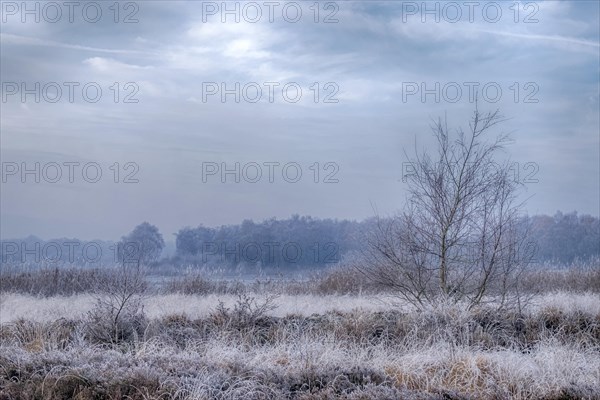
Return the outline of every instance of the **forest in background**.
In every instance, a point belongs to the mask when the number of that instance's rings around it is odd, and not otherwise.
[[[320,219],[307,216],[294,215],[287,219],[268,219],[261,222],[246,220],[237,225],[184,227],[175,234],[174,249],[173,243],[165,242],[162,235],[155,226],[143,222],[119,242],[98,240],[88,241],[66,238],[45,240],[32,236],[22,239],[6,239],[1,242],[0,256],[2,265],[81,266],[94,267],[117,264],[127,258],[123,248],[134,243],[145,243],[146,254],[151,247],[150,256],[142,261],[157,268],[168,266],[180,267],[196,265],[215,265],[234,268],[242,266],[279,267],[324,267],[350,258],[360,253],[366,237],[378,224],[392,222],[391,218],[370,218],[361,222],[335,219]],[[588,261],[600,257],[600,221],[598,217],[575,212],[565,213],[559,211],[554,216],[542,215],[520,217],[521,228],[529,230],[529,249],[534,255],[534,264],[569,265],[578,261]],[[136,259],[134,248],[129,257]]]

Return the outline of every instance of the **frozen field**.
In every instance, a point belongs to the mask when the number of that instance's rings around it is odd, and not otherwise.
[[[481,309],[469,311],[457,306],[415,312],[385,296],[281,295],[273,299],[272,305],[261,310],[266,293],[245,298],[232,295],[210,295],[154,294],[143,299],[143,312],[123,318],[119,343],[111,343],[96,334],[102,322],[94,312],[97,299],[88,294],[42,298],[24,294],[6,293],[1,294],[0,398],[14,399],[117,399],[274,399],[287,398],[310,399],[472,399],[600,399],[600,297],[594,293],[558,292],[541,296],[522,314]]]

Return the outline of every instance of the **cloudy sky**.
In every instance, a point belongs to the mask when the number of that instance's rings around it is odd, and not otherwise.
[[[598,215],[600,196],[599,86],[599,2],[589,1],[495,2],[427,2],[425,10],[418,1],[261,2],[144,1],[140,2],[75,2],[73,8],[54,2],[2,2],[1,57],[2,90],[1,137],[2,178],[1,203],[1,234],[4,239],[25,236],[116,239],[144,220],[156,224],[167,239],[182,226],[234,224],[244,219],[285,218],[295,213],[320,217],[363,219],[375,213],[391,214],[401,207],[406,193],[401,180],[405,149],[431,146],[430,119],[446,115],[451,127],[466,127],[474,106],[469,90],[478,90],[480,110],[500,110],[508,119],[496,132],[510,132],[515,142],[506,149],[525,183],[528,214],[576,211]]]

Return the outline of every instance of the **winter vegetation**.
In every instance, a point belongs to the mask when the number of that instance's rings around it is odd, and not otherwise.
[[[519,198],[520,182],[513,179],[509,163],[498,160],[508,138],[502,135],[490,140],[488,132],[503,120],[497,112],[483,114],[476,110],[467,130],[449,131],[445,121],[436,121],[432,127],[438,145],[435,152],[424,150],[411,155],[406,204],[394,217],[376,217],[363,223],[294,217],[289,220],[245,221],[240,226],[183,228],[177,235],[175,256],[160,258],[166,243],[156,227],[144,222],[116,243],[104,243],[97,249],[110,248],[114,259],[65,261],[59,247],[31,240],[3,242],[0,275],[0,400],[9,399],[182,399],[600,399],[600,270],[598,217],[558,214],[554,217],[525,217]],[[25,258],[43,255],[45,262]]]
[[[598,399],[600,391],[600,270],[596,262],[567,269],[535,271],[524,278],[526,291],[536,295],[521,309],[497,309],[487,304],[472,308],[466,303],[447,302],[419,309],[397,296],[386,287],[370,283],[352,265],[340,266],[302,281],[212,281],[206,273],[166,278],[162,285],[143,285],[141,271],[70,269],[39,270],[35,272],[3,272],[0,300],[0,398],[7,399],[255,399],[299,398],[397,399]]]

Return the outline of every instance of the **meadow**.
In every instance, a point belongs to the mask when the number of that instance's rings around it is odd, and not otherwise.
[[[164,278],[162,285],[146,286],[131,298],[133,306],[124,307],[118,317],[107,308],[109,293],[96,291],[98,280],[108,272],[77,269],[44,269],[26,272],[4,269],[0,289],[0,399],[394,399],[600,399],[600,273],[597,265],[584,268],[539,270],[522,277],[530,297],[520,308],[495,309],[492,305],[470,308],[449,302],[418,310],[402,301],[393,293],[369,284],[352,269],[342,267],[299,281],[262,279],[251,282],[212,280],[203,274]]]

